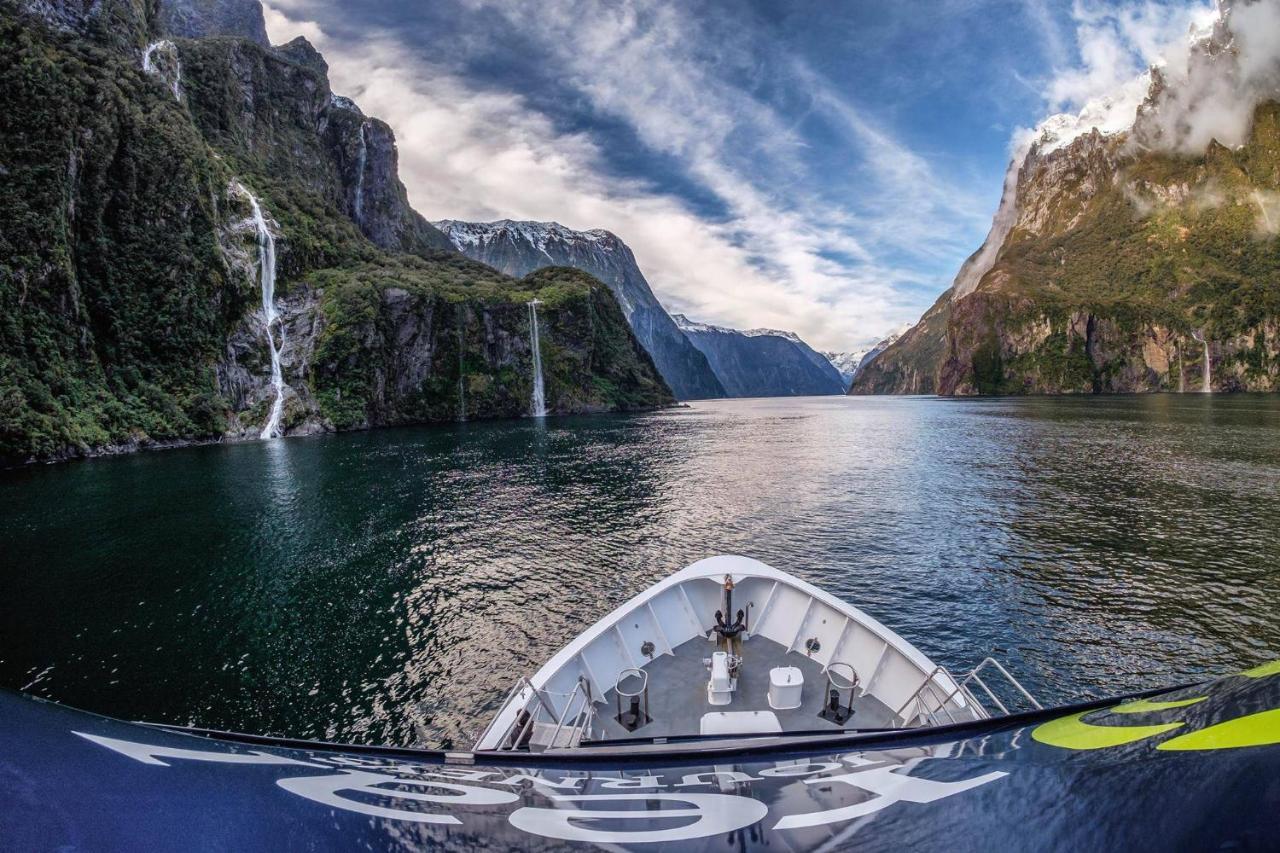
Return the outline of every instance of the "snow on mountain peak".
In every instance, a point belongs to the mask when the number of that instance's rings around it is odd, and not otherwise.
[[[678,313],[670,315],[680,330],[687,332],[715,332],[730,333],[734,330],[694,321],[682,314]]]
[[[576,231],[553,221],[549,222],[525,221],[505,219],[481,223],[445,219],[431,223],[441,231],[460,249],[470,246],[482,245],[503,239],[519,240],[533,245],[537,250],[546,254],[549,241],[556,240],[566,243],[585,240],[594,243],[600,243],[612,238],[610,232],[600,229]]]
[[[757,337],[766,336],[781,337],[796,343],[804,343],[795,332],[765,328],[753,328],[755,329],[742,330],[741,334],[748,337]]]
[[[692,320],[683,314],[672,314],[672,318],[682,331],[693,332],[715,332],[729,334],[736,334],[748,337],[763,337],[768,336],[782,338],[807,347],[803,340],[794,332],[765,328],[756,328],[745,330],[741,330],[704,323]]]
[[[1130,130],[1136,121],[1138,111],[1151,89],[1152,73],[1148,71],[1137,76],[1114,91],[1088,101],[1078,113],[1062,113],[1051,116],[1040,123],[1032,133],[1034,149],[1042,155],[1064,148],[1076,139],[1096,130],[1105,137]]]

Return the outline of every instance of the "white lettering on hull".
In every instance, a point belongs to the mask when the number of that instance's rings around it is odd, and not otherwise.
[[[458,825],[462,822],[452,815],[380,806],[364,801],[341,796],[340,791],[434,804],[480,806],[501,805],[519,801],[519,796],[514,792],[429,780],[418,780],[361,771],[345,771],[340,774],[289,778],[277,781],[277,785],[289,792],[325,805],[377,817],[415,822]],[[453,792],[447,794],[389,789],[385,785],[410,786]]]
[[[311,768],[329,773],[276,780],[282,790],[327,806],[380,818],[441,825],[458,825],[463,822],[452,814],[391,806],[396,800],[440,806],[498,806],[519,802],[537,787],[537,795],[549,799],[555,807],[524,805],[508,816],[512,827],[553,839],[602,843],[642,843],[686,840],[732,832],[760,821],[769,813],[767,804],[750,796],[722,793],[660,792],[646,789],[731,785],[775,779],[781,784],[848,785],[875,796],[854,804],[812,813],[782,816],[774,825],[775,830],[801,829],[848,821],[876,813],[898,802],[926,804],[967,791],[1009,775],[998,771],[960,781],[944,782],[907,775],[908,767],[930,757],[926,751],[903,766],[901,757],[875,761],[852,753],[840,759],[857,770],[827,775],[847,769],[840,763],[800,760],[757,771],[757,776],[736,770],[719,769],[683,775],[676,785],[662,785],[659,775],[592,777],[563,776],[557,781],[529,773],[467,769],[343,755],[310,755],[308,761],[261,751],[230,752],[157,746],[73,731],[79,737],[147,765],[167,767],[172,760]],[[585,794],[571,793],[590,780],[598,788],[621,793]],[[622,809],[599,809],[590,806],[618,803]],[[619,829],[617,825],[633,822],[635,829]],[[511,788],[528,787],[524,794]]]
[[[724,794],[686,793],[674,794],[645,793],[629,794],[551,796],[552,801],[563,804],[578,803],[585,804],[624,801],[664,802],[682,804],[683,808],[598,810],[563,808],[522,807],[511,814],[509,821],[514,827],[530,833],[561,840],[603,843],[649,843],[686,840],[722,834],[746,827],[762,819],[768,813],[765,804],[750,798]],[[600,821],[652,821],[695,818],[694,822],[664,829],[604,830],[581,824]]]

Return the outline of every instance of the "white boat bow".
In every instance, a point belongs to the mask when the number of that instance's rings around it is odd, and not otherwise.
[[[601,742],[728,734],[771,737],[787,734],[906,728],[981,719],[991,715],[970,686],[979,686],[1002,712],[1008,708],[980,677],[980,670],[992,664],[1030,704],[1039,706],[1005,669],[990,659],[959,680],[893,631],[859,609],[794,576],[748,557],[726,555],[703,559],[654,584],[598,621],[548,660],[532,677],[519,679],[475,745],[476,750],[550,749],[573,748]]]

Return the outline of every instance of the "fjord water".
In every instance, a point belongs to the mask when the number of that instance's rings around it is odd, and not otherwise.
[[[474,423],[190,449],[0,472],[0,683],[89,709],[130,718],[366,743],[468,746],[519,673],[530,673],[561,645],[629,596],[690,561],[722,552],[749,554],[806,578],[865,609],[955,671],[995,653],[1047,703],[1182,682],[1280,657],[1280,398],[1248,396],[1167,395],[1129,398],[985,400],[830,398],[716,401],[653,414]]]

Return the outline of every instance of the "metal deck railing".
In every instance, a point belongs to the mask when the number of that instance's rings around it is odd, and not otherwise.
[[[596,713],[590,683],[580,676],[572,691],[567,694],[550,694],[533,686],[525,677],[521,676],[505,698],[500,708],[506,708],[518,695],[527,690],[530,695],[498,741],[495,750],[500,751],[528,750],[537,751],[553,748],[576,747],[583,739],[592,737]],[[497,719],[497,714],[477,741],[477,747],[487,739]],[[564,700],[559,712],[551,695]]]
[[[993,668],[1033,709],[1042,709],[1042,704],[995,658],[988,656],[961,679],[957,679],[942,666],[935,667],[920,685],[894,713],[904,727],[912,720],[918,720],[921,724],[936,725],[993,717],[993,713],[978,697],[970,685],[978,686],[1002,715],[1012,713],[1008,706],[980,675],[984,669]],[[944,674],[956,686],[949,692],[943,693],[935,679],[938,674]],[[954,701],[958,695],[963,698],[964,704]]]

